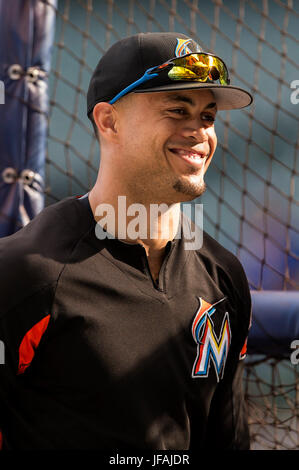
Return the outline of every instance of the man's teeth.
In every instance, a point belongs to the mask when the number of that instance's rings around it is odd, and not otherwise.
[[[190,154],[186,153],[188,154],[184,153],[186,154],[181,154],[184,155],[193,160],[201,160],[206,158],[206,156],[202,155],[194,154]]]
[[[199,160],[203,158],[205,158],[205,156],[197,154],[187,152],[183,150],[178,150],[178,153],[181,155],[187,156],[187,157],[195,160]]]
[[[191,154],[193,155],[189,155],[190,158],[196,160],[194,159],[199,159],[203,158],[199,155],[195,155]]]

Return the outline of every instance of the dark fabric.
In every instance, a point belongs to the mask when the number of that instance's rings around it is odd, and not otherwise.
[[[117,239],[99,240],[95,234],[95,223],[87,197],[83,199],[68,198],[43,210],[32,222],[15,234],[0,240],[1,287],[0,312],[0,340],[5,343],[6,361],[0,368],[0,426],[3,432],[4,448],[19,449],[190,449],[199,450],[203,448],[244,449],[249,447],[248,430],[239,370],[239,355],[248,333],[251,307],[250,294],[245,274],[238,259],[205,233],[203,247],[195,251],[184,249],[185,236],[169,242],[157,285],[151,277],[144,248],[138,244],[129,244]],[[193,335],[192,326],[207,304],[211,305],[202,328],[208,325],[220,339],[225,318],[228,322],[231,339],[226,357],[223,349],[223,362],[217,362],[211,353],[208,357],[205,374],[194,376],[200,346]],[[47,315],[51,317],[30,365],[23,374],[18,374],[18,350],[23,337],[30,329]],[[197,330],[199,339],[202,329]]]

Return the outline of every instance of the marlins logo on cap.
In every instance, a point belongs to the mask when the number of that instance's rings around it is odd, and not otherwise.
[[[180,57],[190,53],[199,52],[201,52],[201,50],[198,44],[194,43],[195,42],[191,39],[189,39],[175,38],[177,39],[177,43],[175,51],[175,55],[176,57]],[[189,46],[191,43],[196,44],[196,50],[191,50]]]

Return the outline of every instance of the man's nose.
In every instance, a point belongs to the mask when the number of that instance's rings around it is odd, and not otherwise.
[[[182,130],[182,135],[186,138],[190,138],[190,137],[198,141],[199,142],[203,142],[208,140],[208,136],[207,129],[203,124],[202,122],[197,122],[199,121],[190,122],[189,120],[188,125],[186,125]]]

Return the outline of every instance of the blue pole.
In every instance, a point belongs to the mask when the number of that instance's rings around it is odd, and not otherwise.
[[[0,95],[0,237],[8,236],[26,225],[44,206],[44,174],[46,150],[48,99],[48,75],[50,67],[55,24],[55,9],[57,5],[57,0],[0,0],[0,80],[4,93],[2,101]]]

